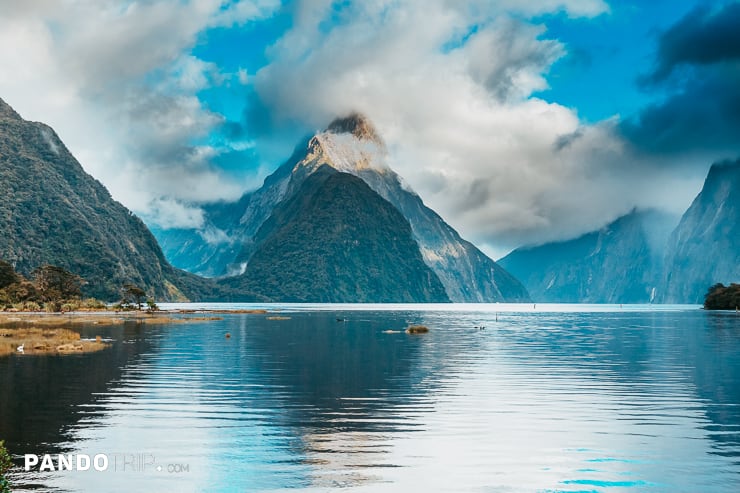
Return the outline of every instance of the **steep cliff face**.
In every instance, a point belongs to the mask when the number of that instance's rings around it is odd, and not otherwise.
[[[518,249],[500,260],[501,265],[523,282],[534,300],[546,302],[623,303],[648,303],[654,301],[660,282],[667,241],[676,219],[670,215],[656,211],[635,211],[618,219],[601,229],[572,240]]]
[[[159,299],[181,299],[197,297],[197,285],[206,288],[207,281],[202,281],[187,273],[178,271],[169,265],[155,239],[141,220],[112,198],[103,185],[86,173],[51,128],[41,123],[25,121],[9,106],[0,99],[0,232],[0,258],[13,264],[16,270],[26,275],[39,266],[47,263],[63,267],[80,276],[86,281],[82,291],[87,295],[107,299],[118,299],[123,282],[137,284]]]
[[[358,177],[384,199],[391,203],[408,221],[424,262],[435,274],[441,282],[449,299],[456,302],[519,301],[528,300],[526,289],[512,276],[468,242],[460,238],[459,234],[423,203],[419,196],[402,184],[402,180],[387,164],[387,151],[384,143],[369,121],[360,115],[355,114],[335,121],[323,132],[317,134],[294,153],[293,157],[268,178],[260,189],[243,197],[238,204],[222,204],[207,210],[206,227],[201,232],[191,231],[186,233],[194,243],[204,243],[195,236],[206,237],[208,228],[219,230],[221,241],[199,249],[210,251],[207,255],[188,262],[180,262],[179,252],[165,246],[168,257],[180,267],[207,274],[232,275],[246,270],[256,247],[256,233],[278,204],[296,194],[305,180],[324,166]],[[169,245],[172,241],[169,233],[160,231],[158,235],[163,245]],[[227,209],[232,211],[230,223],[219,222],[219,218],[228,216]],[[236,244],[240,249],[235,253]]]
[[[740,160],[716,164],[711,167],[702,189],[682,218],[678,226],[671,236],[666,257],[666,265],[660,297],[660,301],[668,303],[702,303],[708,288],[712,285],[719,282],[727,284],[740,280]]]
[[[327,166],[322,166],[301,182],[294,194],[276,207],[254,237],[254,250],[243,274],[222,281],[237,291],[244,290],[257,293],[271,299],[294,302],[445,302],[449,300],[437,276],[424,264],[407,220],[390,204],[373,191],[360,179]]]

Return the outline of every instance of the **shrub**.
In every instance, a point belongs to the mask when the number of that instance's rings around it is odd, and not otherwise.
[[[710,310],[733,310],[740,307],[740,284],[733,283],[729,287],[719,283],[710,287],[705,297],[704,308]]]

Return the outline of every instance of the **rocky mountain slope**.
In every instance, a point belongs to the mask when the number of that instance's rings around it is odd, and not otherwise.
[[[18,272],[28,276],[35,268],[47,263],[63,267],[83,278],[86,283],[83,287],[83,294],[109,300],[118,300],[123,283],[135,283],[160,300],[199,298],[202,294],[213,295],[217,288],[210,282],[176,269],[169,265],[155,239],[141,220],[112,198],[103,185],[86,173],[52,129],[44,124],[24,120],[8,105],[0,99],[0,232],[0,258],[12,264]]]
[[[243,196],[237,203],[215,204],[206,209],[206,223],[201,230],[155,231],[169,259],[179,267],[205,275],[232,276],[245,272],[258,246],[257,233],[281,202],[288,200],[301,190],[302,182],[324,166],[359,177],[376,193],[395,207],[409,222],[413,236],[424,262],[440,280],[449,299],[456,302],[517,301],[529,300],[527,290],[512,276],[468,242],[463,239],[402,182],[401,178],[387,166],[387,152],[383,142],[368,120],[355,114],[333,122],[329,127],[298,147],[289,160],[265,180],[261,188]]]
[[[677,219],[670,215],[653,210],[641,211],[635,210],[601,229],[567,241],[551,243],[539,246],[519,248],[499,261],[504,268],[522,280],[534,300],[544,302],[621,303],[648,303],[654,301],[660,281],[667,241],[673,226]]]
[[[271,215],[261,226],[254,239],[255,247],[243,274],[222,281],[237,291],[255,292],[268,298],[289,302],[445,302],[449,300],[439,279],[423,261],[407,220],[390,204],[373,191],[359,178],[324,165],[305,179],[290,198],[278,204]]]
[[[709,172],[702,189],[689,208],[683,215],[679,224],[671,236],[666,257],[666,267],[659,301],[667,303],[702,303],[708,288],[716,283],[723,283],[727,284],[740,281],[740,160],[714,164]]]

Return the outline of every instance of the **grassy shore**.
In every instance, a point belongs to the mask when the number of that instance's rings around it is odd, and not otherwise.
[[[145,324],[174,324],[212,320],[223,320],[218,314],[234,313],[267,314],[267,310],[181,310],[156,312],[99,310],[86,310],[81,312],[59,313],[19,312],[0,312],[0,357],[12,354],[74,354],[98,351],[110,346],[99,337],[94,340],[80,340],[80,334],[74,330],[84,326],[100,326],[120,325],[128,323]]]
[[[14,353],[21,354],[75,354],[99,351],[108,347],[110,343],[104,342],[99,336],[94,340],[83,340],[79,333],[69,329],[33,327],[29,328],[0,328],[0,357]]]
[[[170,324],[217,320],[224,319],[214,314],[225,313],[244,313],[265,314],[266,310],[241,310],[237,312],[221,311],[186,310],[167,312],[155,312],[98,310],[92,311],[61,313],[16,312],[0,312],[0,357],[12,354],[75,354],[98,351],[108,347],[109,343],[102,340],[99,336],[94,340],[82,340],[80,334],[73,329],[77,327],[98,325],[103,326],[119,325],[128,323],[145,324]]]

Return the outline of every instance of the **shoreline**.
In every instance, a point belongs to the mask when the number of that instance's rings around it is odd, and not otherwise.
[[[82,339],[80,333],[75,328],[97,325],[102,327],[129,324],[172,324],[224,320],[217,314],[234,313],[267,314],[267,310],[241,310],[237,311],[215,310],[179,310],[150,312],[136,311],[91,310],[61,313],[33,312],[0,312],[0,357],[12,355],[57,355],[80,354],[99,351],[110,347],[110,340],[104,340],[99,334],[94,340]]]

